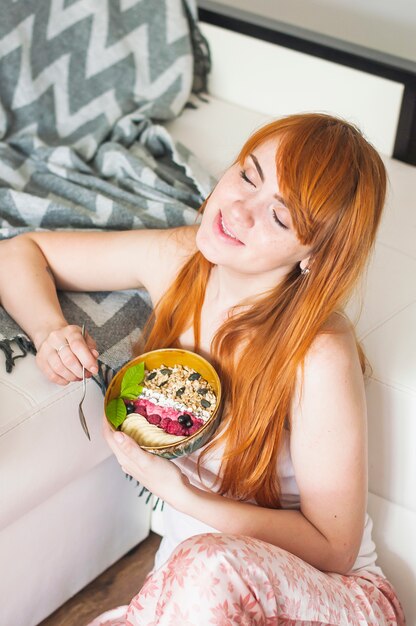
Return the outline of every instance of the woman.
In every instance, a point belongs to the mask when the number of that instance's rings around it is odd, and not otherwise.
[[[1,285],[2,303],[34,340],[38,364],[50,379],[61,385],[80,378],[82,365],[95,374],[97,352],[90,336],[84,343],[79,328],[67,324],[58,305],[55,288],[79,290],[126,289],[144,285],[157,309],[143,350],[178,345],[205,355],[220,371],[227,401],[219,434],[203,450],[173,462],[148,454],[122,433],[113,434],[104,422],[104,435],[124,470],[165,501],[165,535],[145,585],[128,607],[122,607],[97,618],[92,624],[193,624],[404,624],[404,617],[394,590],[377,566],[370,521],[366,513],[367,475],[366,409],[363,382],[364,358],[342,309],[364,267],[372,248],[385,197],[386,174],[380,157],[353,125],[323,114],[294,115],[269,124],[252,135],[202,207],[201,225],[173,230],[106,233],[30,233],[4,244],[8,267],[18,279],[11,285]]]

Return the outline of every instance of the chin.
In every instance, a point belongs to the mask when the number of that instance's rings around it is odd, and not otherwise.
[[[217,264],[218,262],[218,252],[217,255],[208,237],[201,227],[197,230],[195,242],[197,248],[206,259],[212,263]]]
[[[231,267],[232,263],[232,259],[230,259],[229,255],[224,254],[224,251],[218,250],[210,237],[203,234],[201,236],[196,238],[196,246],[199,251],[203,256],[206,259],[213,264],[222,266]]]
[[[219,265],[231,268],[238,271],[241,271],[241,265],[236,263],[234,249],[230,247],[230,250],[224,249],[215,239],[214,235],[210,233],[209,228],[205,228],[201,225],[196,234],[195,243],[198,250],[207,260],[215,265]]]

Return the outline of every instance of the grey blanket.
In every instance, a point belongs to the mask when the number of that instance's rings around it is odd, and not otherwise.
[[[205,90],[210,61],[208,48],[197,26],[194,0],[75,0],[21,0],[17,3],[9,0],[0,5],[0,238],[7,238],[28,230],[41,229],[110,229],[163,228],[195,223],[197,209],[214,182],[205,174],[185,147],[175,144],[161,123],[176,116]],[[70,323],[80,324],[85,321],[89,332],[97,339],[101,368],[99,381],[103,388],[111,375],[131,357],[131,351],[150,312],[150,303],[144,291],[109,293],[60,293],[63,312]],[[0,349],[4,352],[6,369],[10,372],[16,359],[35,350],[32,342],[0,306]]]

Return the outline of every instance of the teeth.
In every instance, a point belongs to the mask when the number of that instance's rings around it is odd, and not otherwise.
[[[237,239],[226,227],[223,221],[222,216],[221,218],[221,222],[222,228],[225,233],[226,234],[231,237],[235,239]]]

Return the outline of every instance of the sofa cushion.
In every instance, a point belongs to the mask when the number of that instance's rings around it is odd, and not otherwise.
[[[111,454],[101,434],[101,420],[103,404],[102,392],[92,380],[88,381],[86,398],[83,406],[91,436],[91,443],[86,437],[79,422],[78,407],[82,392],[81,383],[72,383],[64,388],[49,382],[38,369],[33,355],[18,360],[12,373],[6,373],[2,362],[0,369],[0,396],[2,400],[0,418],[0,530],[100,463]]]

